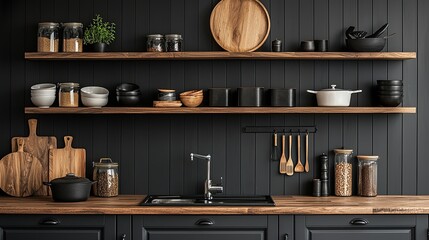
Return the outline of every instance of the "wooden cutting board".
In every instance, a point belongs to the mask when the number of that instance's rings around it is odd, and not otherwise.
[[[24,152],[24,140],[19,138],[18,143],[18,152],[14,152],[7,155],[0,160],[0,188],[6,193],[12,196],[19,197],[27,197],[32,195],[42,187],[42,170],[43,170],[41,162],[33,155],[29,153]]]
[[[49,152],[49,181],[62,177],[69,173],[73,173],[79,177],[85,177],[86,163],[86,149],[81,149],[73,148],[72,146],[73,136],[65,136],[64,139],[65,144],[65,148],[57,149],[51,149]]]
[[[24,140],[24,151],[33,155],[38,158],[43,167],[42,174],[42,181],[48,181],[49,167],[49,150],[57,147],[57,141],[56,137],[52,136],[37,136],[37,119],[28,119],[29,129],[29,137],[13,137],[11,141],[12,143],[12,152],[16,152],[18,149],[17,143],[19,138]],[[48,195],[48,186],[43,186],[33,195],[44,196]]]
[[[268,12],[262,3],[257,0],[221,0],[215,7],[212,12],[210,20],[210,26],[212,34],[216,42],[224,49],[230,52],[253,52],[262,46],[268,37],[270,32],[270,17]]]

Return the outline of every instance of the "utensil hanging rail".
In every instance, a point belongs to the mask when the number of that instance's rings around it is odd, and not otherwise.
[[[316,133],[318,129],[314,126],[245,126],[247,127],[243,127],[243,133],[271,133],[275,132],[280,133]]]

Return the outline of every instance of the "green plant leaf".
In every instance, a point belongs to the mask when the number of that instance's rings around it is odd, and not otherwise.
[[[103,18],[98,14],[97,14],[90,25],[85,29],[84,38],[84,43],[85,45],[89,45],[97,43],[104,43],[108,45],[110,45],[115,39],[115,23],[103,22]]]

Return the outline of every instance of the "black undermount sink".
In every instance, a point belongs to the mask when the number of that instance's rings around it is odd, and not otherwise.
[[[203,196],[184,196],[152,195],[148,195],[139,205],[146,206],[276,206],[271,196],[213,196],[213,199],[209,200],[205,200]]]

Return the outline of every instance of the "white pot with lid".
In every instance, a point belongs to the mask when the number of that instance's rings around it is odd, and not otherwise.
[[[353,90],[355,91],[350,90],[336,89],[336,85],[331,85],[331,89],[323,89],[319,91],[309,90],[306,91],[310,93],[316,94],[318,106],[323,107],[347,107],[350,105],[351,95],[354,93],[359,93],[363,91],[361,90]]]

